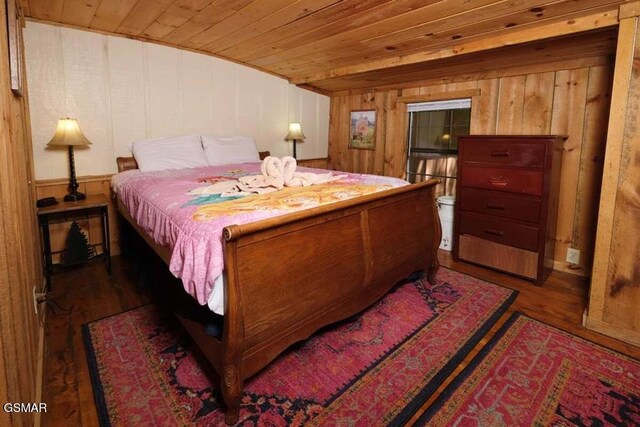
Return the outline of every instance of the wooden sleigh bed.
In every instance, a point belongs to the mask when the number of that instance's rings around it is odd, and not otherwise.
[[[441,237],[441,230],[433,191],[438,180],[431,180],[243,225],[228,225],[224,230],[225,312],[221,339],[207,334],[203,325],[180,315],[176,315],[219,375],[222,395],[227,406],[225,420],[229,425],[237,422],[244,381],[266,366],[292,344],[305,339],[324,326],[347,318],[363,310],[381,298],[396,284],[417,272],[425,272],[432,283],[439,264],[436,256]],[[170,256],[168,248],[156,244],[135,222],[118,199],[118,210],[122,215],[168,265]],[[137,168],[134,158],[118,158],[119,172]]]

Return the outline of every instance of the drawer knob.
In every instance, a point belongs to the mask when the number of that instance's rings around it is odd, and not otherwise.
[[[503,236],[504,234],[505,233],[501,230],[489,229],[485,229],[485,233],[498,236]]]
[[[498,187],[505,187],[508,183],[507,179],[501,176],[491,176],[490,175],[489,180],[490,185]]]
[[[494,150],[490,152],[491,157],[509,157],[510,154],[508,150]]]
[[[494,204],[490,203],[487,203],[486,206],[486,208],[494,210],[504,210],[505,208],[505,206],[503,205]]]

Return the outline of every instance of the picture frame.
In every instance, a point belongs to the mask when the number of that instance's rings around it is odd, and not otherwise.
[[[23,47],[22,33],[23,23],[21,7],[16,0],[6,0],[8,44],[9,49],[9,62],[11,86],[13,93],[17,96],[23,96],[23,72],[22,68],[23,60]]]
[[[351,149],[362,149],[375,150],[376,140],[376,110],[352,110],[350,113],[350,130],[348,148]]]

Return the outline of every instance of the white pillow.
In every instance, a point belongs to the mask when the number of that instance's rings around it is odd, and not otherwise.
[[[253,137],[233,136],[235,137],[220,137],[203,135],[202,140],[206,158],[210,165],[216,165],[240,163],[251,162],[260,162],[259,153],[255,141]]]
[[[143,171],[151,171],[173,169],[191,168],[208,166],[207,160],[205,156],[200,137],[196,135],[189,135],[184,136],[137,141],[132,144],[131,150],[140,170]]]

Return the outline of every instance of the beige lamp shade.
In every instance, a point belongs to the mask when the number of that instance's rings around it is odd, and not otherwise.
[[[286,137],[285,136],[285,140],[289,141],[294,140],[302,140],[306,139],[306,138],[301,129],[300,123],[297,123],[293,122],[295,123],[290,123],[289,127],[289,131]]]
[[[86,146],[92,144],[83,134],[80,129],[76,119],[66,118],[65,119],[59,119],[56,131],[52,139],[48,143],[49,146]]]

